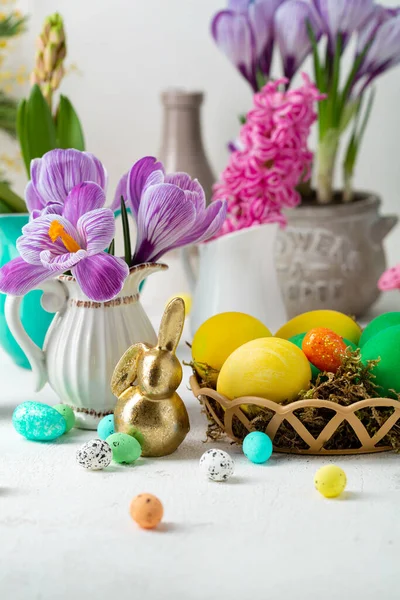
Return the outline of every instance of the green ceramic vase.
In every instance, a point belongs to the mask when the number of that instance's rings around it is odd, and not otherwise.
[[[46,333],[54,315],[47,312],[40,306],[41,291],[32,291],[25,296],[22,302],[21,315],[22,323],[28,334],[37,345],[42,348]],[[28,222],[29,218],[28,214],[0,214],[0,267],[19,255],[16,246],[16,240],[21,234],[22,227]],[[30,364],[25,354],[15,340],[8,327],[5,319],[4,308],[6,298],[5,294],[0,293],[0,345],[18,366],[28,369],[30,368]]]

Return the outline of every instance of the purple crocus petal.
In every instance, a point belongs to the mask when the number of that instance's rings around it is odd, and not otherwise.
[[[276,11],[284,0],[255,0],[248,5],[248,15],[251,27],[254,34],[255,46],[255,52],[257,59],[257,66],[266,77],[269,77],[273,53],[274,35],[274,18]]]
[[[325,31],[328,35],[329,52],[333,55],[336,45],[336,40],[339,33],[342,33],[342,49],[344,49],[353,33],[363,28],[366,24],[373,13],[374,9],[374,0],[313,0],[314,5],[320,16]]]
[[[73,274],[81,288],[88,298],[98,302],[108,301],[119,294],[129,273],[129,269],[126,263],[122,259],[103,253],[93,256],[87,257],[76,265],[72,270]]]
[[[83,242],[83,246],[87,249],[89,255],[93,255],[106,249],[111,243],[115,235],[115,221],[113,211],[108,208],[102,208],[87,213],[80,217],[77,226],[79,237]]]
[[[137,220],[137,226],[138,232],[134,260],[136,264],[156,260],[178,241],[188,233],[196,221],[196,210],[191,201],[186,198],[184,191],[174,185],[168,184],[151,185],[145,192],[140,204]]]
[[[41,210],[44,208],[45,204],[43,200],[36,192],[31,181],[29,181],[25,189],[25,199],[28,210],[31,212],[35,210]],[[39,159],[34,159],[37,160]]]
[[[115,193],[113,201],[110,207],[112,211],[116,211],[120,210],[121,206],[121,195],[124,199],[126,203],[128,197],[127,190],[128,172],[122,176],[118,183]]]
[[[65,201],[63,213],[63,216],[75,226],[82,215],[91,211],[102,208],[104,206],[106,198],[103,189],[95,183],[87,182],[83,182],[74,187],[68,195]]]
[[[243,76],[250,84],[255,92],[258,90],[256,78],[256,50],[254,33],[251,26],[247,15],[235,12],[231,10],[225,10],[216,14],[211,25],[211,30],[213,38],[221,50],[236,67]]]
[[[245,13],[247,12],[249,4],[251,3],[251,0],[228,0],[228,9],[236,12]]]
[[[380,26],[376,32],[371,46],[362,64],[357,78],[363,77],[365,74],[368,78],[364,85],[364,89],[369,84],[378,76],[390,68],[400,63],[400,14],[387,20]]]
[[[62,241],[58,238],[53,242],[50,237],[49,232],[51,224],[54,220],[58,221],[62,226],[67,234],[71,236],[81,246],[77,230],[62,216],[51,214],[42,216],[31,221],[22,228],[22,236],[18,238],[16,245],[19,252],[23,259],[28,263],[37,265],[41,264],[41,252],[47,250],[54,255],[59,255],[63,254],[67,251]]]
[[[17,296],[23,296],[44,281],[55,275],[41,265],[33,265],[26,262],[21,257],[17,257],[9,262],[0,269],[0,291],[7,294],[11,294]]]
[[[36,219],[41,216],[43,216],[49,214],[61,215],[63,214],[63,210],[64,208],[62,204],[56,203],[50,203],[52,204],[47,204],[42,210],[34,209],[30,214],[30,220],[32,220]]]
[[[301,0],[290,0],[281,5],[275,14],[275,34],[280,51],[282,59],[285,77],[291,80],[307,56],[311,51],[311,44],[307,29],[307,22],[309,22],[318,41],[321,35],[319,22],[309,4]]]
[[[151,156],[147,156],[136,162],[130,170],[128,174],[127,185],[127,206],[131,208],[133,215],[136,217],[138,213],[142,195],[146,187],[164,182],[164,168],[161,162],[158,162],[156,158]]]
[[[181,190],[195,192],[195,196],[192,197],[195,199],[195,206],[197,211],[203,210],[206,205],[206,200],[205,193],[203,188],[197,179],[192,179],[187,173],[181,172],[165,175],[165,183],[169,183],[178,186]]]
[[[47,250],[45,250],[40,253],[41,264],[54,275],[58,273],[60,274],[71,269],[73,267],[80,261],[84,259],[88,256],[88,252],[82,248],[76,252],[69,252],[64,249],[64,254],[57,254]]]
[[[221,228],[225,220],[227,212],[227,204],[225,201],[217,200],[210,204],[208,208],[199,215],[194,226],[188,235],[181,240],[179,246],[203,242],[215,236]]]
[[[357,54],[360,54],[365,48],[374,38],[378,30],[382,24],[397,14],[398,14],[398,9],[389,9],[380,5],[376,5],[370,19],[358,33],[357,46]]]
[[[107,179],[106,171],[99,160],[91,154],[72,149],[63,150],[57,149],[47,153],[40,159],[35,159],[31,165],[31,175],[32,185],[36,193],[42,200],[44,205],[51,202],[58,202],[63,204],[70,191],[80,183],[89,181],[96,183],[105,190]]]

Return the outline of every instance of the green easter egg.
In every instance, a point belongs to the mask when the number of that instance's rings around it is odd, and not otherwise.
[[[69,406],[62,404],[58,404],[53,407],[57,412],[63,416],[66,422],[66,428],[65,433],[69,432],[75,425],[75,415],[73,411]]]
[[[125,433],[114,433],[107,438],[106,441],[112,449],[113,460],[118,463],[124,463],[129,464],[137,460],[140,456],[142,451],[141,446],[137,439]]]
[[[296,335],[288,340],[297,346],[302,350],[302,343],[306,333],[302,333]],[[321,372],[317,367],[310,362],[310,365],[312,373],[312,381],[315,381]],[[357,350],[357,345],[352,342],[344,338],[341,339],[346,343],[347,347],[350,347],[352,351]]]
[[[305,333],[298,334],[290,338],[289,337],[289,341],[296,345],[298,348],[302,349],[302,343],[304,338],[307,332],[303,332]],[[321,371],[310,362],[309,363],[311,368],[312,376],[312,381],[315,381],[318,376],[320,372]]]
[[[383,397],[390,396],[389,390],[394,390],[400,394],[400,325],[389,327],[378,333],[371,338],[361,347],[361,357],[364,364],[369,360],[375,360],[380,358],[379,363],[373,368],[372,373],[376,376],[375,383],[379,386],[378,393]]]
[[[400,312],[388,312],[377,317],[370,322],[363,331],[360,340],[359,344],[361,348],[373,337],[377,334],[386,329],[390,327],[400,325]]]
[[[358,348],[356,344],[349,340],[345,338],[342,338],[348,348],[349,346],[352,351],[356,351]]]

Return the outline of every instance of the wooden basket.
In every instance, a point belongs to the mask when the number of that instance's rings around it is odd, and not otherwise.
[[[312,399],[296,401],[286,405],[281,405],[266,399],[255,397],[242,397],[231,401],[226,397],[209,388],[200,387],[196,377],[192,376],[190,380],[191,389],[195,397],[199,399],[214,422],[235,442],[243,441],[234,435],[233,428],[233,420],[235,416],[248,432],[255,430],[251,422],[241,407],[245,405],[269,409],[274,415],[266,427],[265,432],[273,441],[281,424],[285,421],[290,425],[308,448],[304,449],[293,447],[279,447],[274,444],[274,451],[288,453],[319,455],[361,454],[393,450],[392,446],[378,445],[400,419],[400,402],[387,398],[374,398],[363,400],[347,406],[343,406],[327,400]],[[334,415],[316,438],[310,433],[305,425],[300,421],[294,412],[306,408],[325,408],[333,411]],[[365,427],[356,414],[358,410],[367,408],[393,408],[394,412],[387,419],[375,434],[371,437]],[[339,449],[327,449],[323,447],[331,439],[343,421],[347,421],[355,433],[360,443],[360,448]],[[213,407],[213,402],[217,403],[222,407],[224,415],[222,420],[216,413]]]

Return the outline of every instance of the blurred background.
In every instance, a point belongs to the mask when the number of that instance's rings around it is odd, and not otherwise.
[[[84,128],[87,148],[102,160],[109,173],[109,201],[111,201],[119,177],[139,158],[147,154],[157,155],[161,140],[162,110],[159,96],[161,91],[171,87],[204,91],[206,96],[202,111],[203,137],[207,154],[216,175],[222,170],[227,160],[226,142],[236,137],[239,128],[238,115],[248,110],[251,102],[250,88],[215,45],[210,34],[210,21],[215,12],[225,6],[224,0],[36,0],[21,0],[15,6],[29,17],[26,33],[14,41],[7,62],[7,69],[16,71],[23,67],[28,74],[33,67],[35,38],[41,30],[44,18],[56,10],[63,15],[66,29],[70,72],[63,82],[62,92],[72,99]],[[399,105],[400,91],[400,69],[394,69],[380,79],[375,102],[359,160],[354,187],[373,190],[382,195],[384,213],[400,213],[400,157],[399,153],[400,119]],[[400,261],[399,234],[396,230],[387,240],[389,265]],[[11,171],[7,174],[21,194],[27,181],[21,164],[20,172]],[[17,146],[1,135],[1,155],[17,156]],[[29,86],[27,81],[16,86],[13,91],[15,96],[27,95]],[[177,267],[176,288],[185,286]],[[398,0],[388,0],[384,3],[389,7],[398,5]],[[307,62],[304,70],[311,72]]]

